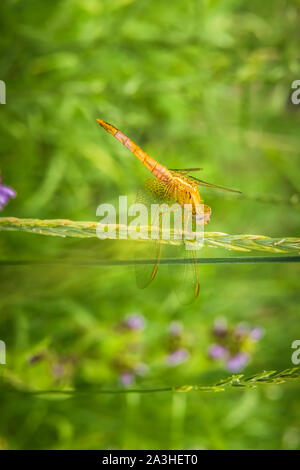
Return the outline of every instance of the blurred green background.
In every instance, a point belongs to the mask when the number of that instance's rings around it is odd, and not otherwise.
[[[206,203],[214,209],[208,230],[234,234],[249,233],[276,237],[299,236],[299,146],[300,106],[290,104],[291,83],[299,77],[299,32],[300,4],[299,0],[243,1],[194,0],[165,2],[150,0],[54,0],[48,3],[36,0],[1,0],[0,79],[7,83],[7,105],[0,105],[0,168],[4,183],[14,188],[19,195],[1,212],[1,216],[94,220],[98,204],[117,201],[119,194],[134,195],[136,188],[149,174],[127,150],[95,124],[98,117],[116,125],[155,158],[170,168],[204,167],[203,179],[242,190],[241,198],[209,189],[202,192]],[[83,260],[132,258],[127,241],[74,240],[27,234],[2,232],[0,239],[1,260],[34,260],[69,259],[73,266],[0,266],[0,337],[7,345],[7,364],[0,367],[4,379],[1,388],[0,448],[7,449],[277,449],[300,448],[300,426],[299,387],[297,383],[215,393],[85,394],[69,399],[18,394],[18,389],[103,388],[114,390],[130,387],[150,389],[173,385],[213,383],[230,374],[223,363],[210,360],[207,353],[215,320],[222,317],[233,327],[243,322],[263,328],[264,336],[257,344],[243,373],[291,367],[292,342],[300,337],[299,310],[299,266],[295,264],[200,266],[201,291],[198,302],[182,308],[170,287],[168,268],[160,267],[156,281],[146,290],[138,290],[131,267],[84,267]],[[187,353],[182,363],[173,364],[169,356],[178,346]],[[132,314],[145,323],[136,331],[125,326]],[[233,256],[221,250],[206,248],[202,256]],[[174,347],[173,326],[181,330]]]

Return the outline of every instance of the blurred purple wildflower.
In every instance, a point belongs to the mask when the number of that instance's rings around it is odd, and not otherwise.
[[[262,328],[258,326],[252,328],[249,335],[250,335],[251,339],[258,341],[259,340],[263,337],[264,333],[264,332]]]
[[[57,378],[61,378],[63,377],[65,372],[65,368],[63,364],[59,363],[54,363],[52,367],[52,374]]]
[[[244,338],[249,332],[249,328],[247,324],[245,323],[240,323],[236,328],[234,331],[236,337],[240,339]]]
[[[28,359],[28,363],[31,365],[32,365],[44,359],[45,357],[46,356],[42,353],[37,353],[39,354],[36,354],[32,356]]]
[[[134,375],[131,373],[129,372],[125,372],[121,374],[120,379],[121,384],[126,387],[132,384],[134,380]]]
[[[243,369],[247,364],[251,358],[250,352],[253,353],[255,343],[262,338],[264,332],[260,326],[250,327],[247,323],[243,322],[234,327],[230,326],[229,328],[227,325],[226,320],[216,320],[212,333],[214,339],[213,344],[209,345],[208,354],[213,360],[224,360],[227,369],[232,372],[237,372]]]
[[[180,348],[182,349],[178,349],[169,354],[167,360],[169,365],[172,366],[179,364],[183,362],[188,358],[189,354],[187,350]]]
[[[240,352],[230,357],[229,358],[226,363],[227,370],[231,372],[237,372],[244,368],[247,363],[248,362],[250,357],[247,353]]]
[[[211,344],[208,351],[210,357],[214,359],[223,359],[227,355],[228,351],[226,347],[218,344]]]
[[[182,324],[180,322],[174,321],[175,322],[171,322],[169,329],[171,335],[175,336],[179,336],[182,332],[183,328]]]
[[[226,320],[222,319],[218,319],[220,320],[216,320],[214,324],[213,333],[216,337],[220,337],[221,338],[226,336],[228,332],[227,324]]]
[[[11,188],[8,186],[2,184],[2,180],[0,176],[0,210],[2,210],[5,205],[7,205],[10,199],[15,197],[16,196],[16,192]]]
[[[127,317],[124,322],[124,326],[129,329],[134,330],[142,330],[145,326],[145,322],[144,317],[138,314],[132,314]]]
[[[134,372],[138,375],[143,376],[147,374],[149,370],[149,368],[146,364],[142,363],[138,363],[134,369]]]

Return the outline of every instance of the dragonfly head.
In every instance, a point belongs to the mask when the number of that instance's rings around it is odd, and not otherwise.
[[[207,205],[203,205],[203,209],[200,213],[196,213],[195,218],[196,225],[197,224],[202,225],[206,225],[210,220],[210,218],[212,211],[211,207]]]

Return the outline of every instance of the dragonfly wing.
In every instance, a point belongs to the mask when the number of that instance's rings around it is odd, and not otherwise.
[[[170,264],[169,269],[172,282],[172,287],[181,305],[188,305],[194,302],[198,297],[200,288],[198,268],[197,260],[195,251],[187,251],[184,245],[177,247],[171,247],[171,250],[167,247],[167,251],[170,255],[172,249],[173,253],[172,259],[174,264]]]
[[[136,262],[135,269],[136,281],[138,288],[142,289],[147,287],[154,279],[157,273],[161,256],[161,244],[151,242],[147,242],[147,246],[145,246],[143,251],[139,250],[140,255],[147,253],[147,258],[143,259],[142,255],[141,257],[136,255]],[[153,260],[156,262],[150,265],[146,264],[148,260]],[[144,248],[141,246],[144,243],[140,242],[140,249]],[[152,258],[148,258],[149,254],[151,257],[151,253],[153,256]]]
[[[157,273],[159,264],[162,257],[170,259],[170,267],[169,265],[171,283],[179,301],[182,305],[187,305],[193,302],[198,295],[199,291],[198,266],[197,267],[195,252],[190,250],[185,250],[185,244],[180,240],[177,244],[165,242],[165,240],[161,240],[161,233],[160,238],[149,240],[136,244],[138,249],[135,268],[137,285],[141,288],[147,287],[155,277]],[[175,203],[168,198],[166,185],[153,178],[146,182],[145,189],[140,189],[137,194],[137,202],[146,204],[148,208],[148,213],[151,213],[151,205],[155,204],[159,205],[164,204],[165,208],[153,212],[154,215],[151,221],[151,225],[155,227],[161,228],[161,215],[165,211],[169,211],[169,205]],[[182,212],[178,207],[178,212],[172,209],[174,223],[178,216],[181,222],[182,216]],[[149,265],[149,260],[155,261]]]
[[[184,175],[185,175],[191,172],[201,171],[204,169],[202,168],[190,168],[186,169],[169,169],[170,171],[180,173]]]
[[[187,250],[183,239],[180,246],[168,245],[164,249],[168,256],[172,261],[169,266],[170,274],[172,281],[172,287],[181,305],[188,305],[195,301],[198,296],[200,287],[199,280],[196,252],[195,250]],[[193,217],[191,213],[189,217]]]
[[[213,184],[212,184],[191,176],[189,176],[189,178],[196,182],[199,185],[223,190],[227,191],[241,194],[241,191],[236,190]]]
[[[160,239],[150,239],[144,242],[142,241],[137,244],[135,255],[136,263],[135,268],[136,280],[138,288],[146,288],[153,280],[157,273],[162,251],[162,244]],[[145,187],[139,189],[136,198],[136,202],[140,204],[144,204],[147,208],[149,215],[151,212],[152,204],[161,204],[165,195],[166,189],[165,185],[156,179],[146,180]],[[159,219],[159,213],[154,214],[153,219],[151,222],[154,227],[159,227],[160,222]],[[154,264],[149,264],[149,261],[154,261]]]

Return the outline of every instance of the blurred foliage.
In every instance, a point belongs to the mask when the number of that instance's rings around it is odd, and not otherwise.
[[[204,201],[214,208],[208,231],[235,234],[251,233],[279,237],[299,237],[299,143],[300,107],[290,104],[291,82],[299,77],[299,0],[258,1],[176,0],[172,3],[149,0],[54,0],[48,3],[36,0],[1,0],[0,79],[7,83],[6,105],[0,105],[0,167],[4,183],[14,188],[18,194],[1,213],[4,217],[85,220],[96,220],[96,207],[103,202],[116,202],[120,193],[134,199],[137,186],[149,175],[127,150],[97,127],[96,117],[112,122],[154,157],[170,168],[204,167],[205,180],[242,190],[241,199],[209,189],[203,191]],[[266,333],[245,372],[248,376],[262,370],[284,370],[291,367],[292,342],[299,337],[299,264],[206,266],[200,268],[201,291],[198,303],[182,308],[171,290],[168,267],[161,266],[152,287],[139,291],[128,267],[83,266],[75,261],[130,257],[131,247],[127,242],[37,236],[25,233],[0,232],[1,259],[73,259],[74,265],[14,266],[0,265],[0,336],[7,344],[7,365],[0,365],[5,381],[1,389],[0,448],[76,448],[167,449],[300,448],[299,384],[295,382],[252,389],[229,389],[220,394],[163,394],[84,395],[67,400],[15,393],[14,388],[25,387],[31,390],[119,386],[120,374],[131,365],[145,364],[144,373],[135,377],[135,385],[148,388],[217,383],[229,373],[206,357],[210,330],[215,319],[222,316],[234,323],[245,321],[262,327]],[[167,362],[169,327],[173,321],[180,321],[184,329],[184,343],[190,354],[184,362],[171,367]],[[145,317],[146,327],[140,332],[121,332],[119,326],[133,311]],[[203,256],[225,256],[222,248],[203,248]]]

